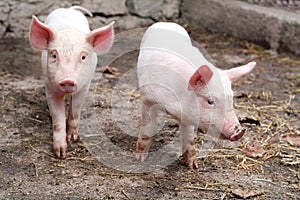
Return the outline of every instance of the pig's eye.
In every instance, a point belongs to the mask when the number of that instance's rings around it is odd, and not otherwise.
[[[209,105],[214,105],[215,104],[214,100],[210,99],[208,99],[207,102]]]
[[[51,62],[56,62],[57,58],[58,58],[58,54],[57,51],[54,50],[50,52],[50,56]]]
[[[88,54],[86,52],[82,52],[80,56],[82,57],[80,57],[82,62],[86,60]]]

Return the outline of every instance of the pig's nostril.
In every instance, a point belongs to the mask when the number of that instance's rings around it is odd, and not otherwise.
[[[231,141],[235,141],[239,139],[240,137],[241,139],[241,135],[237,134],[238,135],[232,135],[230,138]]]
[[[237,124],[234,129],[235,132],[239,132],[240,130],[240,128]]]
[[[237,128],[236,130],[235,128],[235,133],[234,134],[230,136],[230,140],[233,141],[235,141],[239,139],[245,134],[246,130],[244,129]]]
[[[61,81],[58,85],[59,90],[64,93],[70,93],[75,92],[77,88],[75,82],[74,82],[70,80],[63,80],[65,81]]]
[[[235,136],[231,137],[232,142],[233,141],[238,140],[240,136],[238,135],[233,135]]]

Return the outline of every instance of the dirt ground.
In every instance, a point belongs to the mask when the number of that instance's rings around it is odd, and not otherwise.
[[[137,48],[142,34],[141,30],[136,30],[117,35],[114,47],[108,55],[103,55],[92,84],[91,91],[83,111],[80,130],[81,142],[69,144],[67,159],[55,159],[52,147],[51,119],[48,111],[39,60],[39,52],[32,49],[26,39],[0,40],[0,86],[1,90],[0,147],[0,199],[237,199],[241,198],[258,199],[300,199],[300,150],[297,144],[287,142],[287,138],[292,134],[300,134],[300,59],[287,53],[275,54],[260,46],[220,34],[211,34],[199,29],[190,31],[192,38],[198,42],[199,47],[205,48],[215,65],[223,69],[240,65],[253,60],[257,62],[257,66],[252,73],[233,83],[235,107],[241,124],[248,129],[248,133],[238,142],[231,142],[214,138],[197,131],[196,140],[199,169],[188,170],[180,160],[178,124],[168,116],[162,116],[161,130],[154,138],[149,158],[151,162],[140,164],[134,158],[136,136],[139,125],[139,94],[137,90],[135,71],[138,52]],[[258,155],[246,155],[245,149],[252,147]],[[158,150],[170,143],[170,152],[162,153]],[[107,65],[111,68],[102,74],[103,66]],[[164,155],[170,155],[169,159],[165,159]],[[158,153],[163,158],[155,157]],[[154,163],[150,158],[155,156]],[[299,137],[294,139],[299,142]]]

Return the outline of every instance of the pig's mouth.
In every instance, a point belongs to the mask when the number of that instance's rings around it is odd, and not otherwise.
[[[229,140],[234,141],[238,140],[239,139],[245,134],[246,130],[247,129],[243,129],[239,126],[235,126],[234,132],[233,134],[229,136]]]
[[[243,128],[239,125],[235,125],[237,126],[234,126],[233,130],[229,132],[224,132],[224,129],[221,133],[220,131],[215,132],[211,132],[208,134],[212,135],[212,136],[220,139],[223,140],[229,139],[231,141],[235,141],[241,138],[246,133],[246,129]],[[207,128],[199,127],[200,130],[205,133],[209,133],[208,132]]]

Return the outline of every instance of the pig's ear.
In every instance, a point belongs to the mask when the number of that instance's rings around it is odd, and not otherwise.
[[[86,38],[87,42],[93,46],[95,52],[96,51],[98,53],[104,53],[108,51],[112,45],[114,37],[114,31],[113,26],[114,22],[113,22],[108,25],[94,30],[87,34]]]
[[[49,27],[43,23],[38,20],[37,17],[33,16],[32,15],[32,20],[30,30],[30,40],[33,46],[36,48],[40,50],[46,50],[48,47],[49,41],[55,39],[55,32]]]
[[[205,86],[211,78],[213,74],[213,73],[210,68],[206,65],[202,65],[197,69],[191,77],[189,81],[189,90],[194,90],[200,86]]]
[[[251,62],[247,64],[242,66],[230,69],[225,71],[228,76],[230,81],[234,81],[244,75],[248,73],[255,67],[256,63],[257,62]]]

